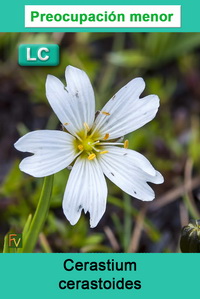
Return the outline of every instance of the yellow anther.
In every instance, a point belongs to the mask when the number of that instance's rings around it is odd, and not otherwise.
[[[64,126],[69,125],[69,123],[65,123],[63,124]]]
[[[88,160],[92,160],[97,156],[93,153],[88,156]]]
[[[124,148],[127,149],[128,149],[129,143],[128,139],[127,141],[126,139],[124,142]]]
[[[87,123],[85,121],[84,124],[83,124],[86,130],[89,131],[90,129]]]
[[[80,145],[79,143],[78,148],[80,151],[84,149],[83,145],[81,143]]]
[[[110,113],[105,111],[101,111],[102,114],[109,116],[110,114]]]
[[[98,152],[101,154],[105,154],[109,152],[106,150],[104,151]]]
[[[107,140],[108,139],[110,135],[109,135],[107,132],[103,138],[103,140]]]

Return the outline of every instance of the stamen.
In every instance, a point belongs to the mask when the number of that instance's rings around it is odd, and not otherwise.
[[[82,140],[75,132],[74,135],[81,143],[82,141]]]
[[[110,113],[105,111],[101,111],[102,114],[109,116],[110,114]]]
[[[84,148],[82,144],[79,144],[78,147],[78,148],[81,152]]]
[[[110,135],[109,135],[107,132],[103,138],[103,140],[107,140],[108,139]]]
[[[105,151],[101,151],[100,154],[105,154],[109,152],[107,151],[106,149]]]
[[[92,160],[97,156],[93,153],[88,156],[88,160]]]
[[[67,123],[62,124],[65,126],[70,124],[66,122]]]
[[[101,151],[97,149],[93,146],[92,145],[92,149],[97,152],[99,152]]]
[[[90,131],[89,125],[85,122],[83,124],[87,132]]]
[[[127,149],[128,149],[129,143],[128,139],[127,141],[126,139],[124,142],[124,148]]]
[[[117,145],[124,145],[124,143],[110,142],[101,142],[97,145],[104,145],[108,146],[112,145],[116,146]]]
[[[92,132],[90,136],[91,138],[97,130],[99,130],[102,125],[102,124],[104,121],[104,117],[102,117],[99,121],[97,125],[95,125],[95,127]],[[103,114],[106,112],[103,111],[104,112],[100,111],[101,114]],[[105,113],[108,113],[109,116],[111,114],[107,112]],[[97,117],[98,119],[98,116]]]

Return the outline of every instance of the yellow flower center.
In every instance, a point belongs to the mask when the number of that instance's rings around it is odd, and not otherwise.
[[[107,154],[108,152],[109,151],[105,149],[105,145],[106,146],[114,145],[113,146],[119,145],[123,145],[126,150],[128,147],[128,139],[127,141],[126,139],[124,143],[114,141],[116,140],[108,141],[109,135],[110,137],[109,133],[106,133],[105,136],[100,137],[101,135],[97,130],[93,131],[90,129],[87,123],[83,123],[84,129],[80,132],[76,134],[76,138],[74,142],[74,146],[77,153],[80,152],[81,157],[86,158],[89,160],[91,160],[95,159],[98,155]]]
[[[92,135],[88,126],[85,122],[84,124],[84,130],[78,133],[77,132],[77,137],[74,143],[75,150],[79,152],[81,152],[81,156],[85,158],[86,157],[89,159],[87,160],[92,160],[97,157],[96,156],[97,153],[100,152],[99,146],[98,146],[100,142],[99,139],[99,135],[100,134],[96,133]]]
[[[87,152],[91,152],[92,151],[94,146],[93,147],[94,141],[92,138],[88,137],[86,137],[86,138],[82,140],[82,141],[78,146],[79,150],[80,148],[80,147]]]

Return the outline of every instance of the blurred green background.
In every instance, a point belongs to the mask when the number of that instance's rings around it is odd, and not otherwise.
[[[35,211],[40,194],[43,180],[34,178],[21,172],[18,167],[20,161],[25,155],[14,149],[13,144],[22,135],[35,129],[61,129],[61,125],[51,109],[45,96],[45,83],[47,74],[52,74],[64,81],[65,67],[70,64],[84,70],[90,78],[94,88],[96,97],[96,109],[101,108],[122,86],[135,77],[143,77],[147,85],[143,95],[156,94],[160,97],[161,105],[156,118],[151,122],[128,136],[131,148],[144,154],[166,179],[163,185],[152,185],[157,197],[153,202],[145,203],[130,197],[109,181],[109,194],[106,212],[96,229],[90,229],[88,215],[82,214],[81,218],[75,226],[70,225],[63,214],[61,206],[69,171],[63,170],[55,176],[51,208],[43,231],[40,235],[35,252],[179,252],[179,242],[181,227],[187,224],[190,219],[199,219],[200,209],[200,96],[200,33],[0,33],[0,248],[2,252],[4,237],[8,231],[21,232],[29,214]],[[18,62],[18,46],[22,43],[57,43],[62,51],[60,65],[56,67],[19,67]]]

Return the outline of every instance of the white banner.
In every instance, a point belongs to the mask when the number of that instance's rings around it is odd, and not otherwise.
[[[32,28],[164,28],[181,27],[181,5],[105,5],[32,5],[25,5],[25,27]]]

